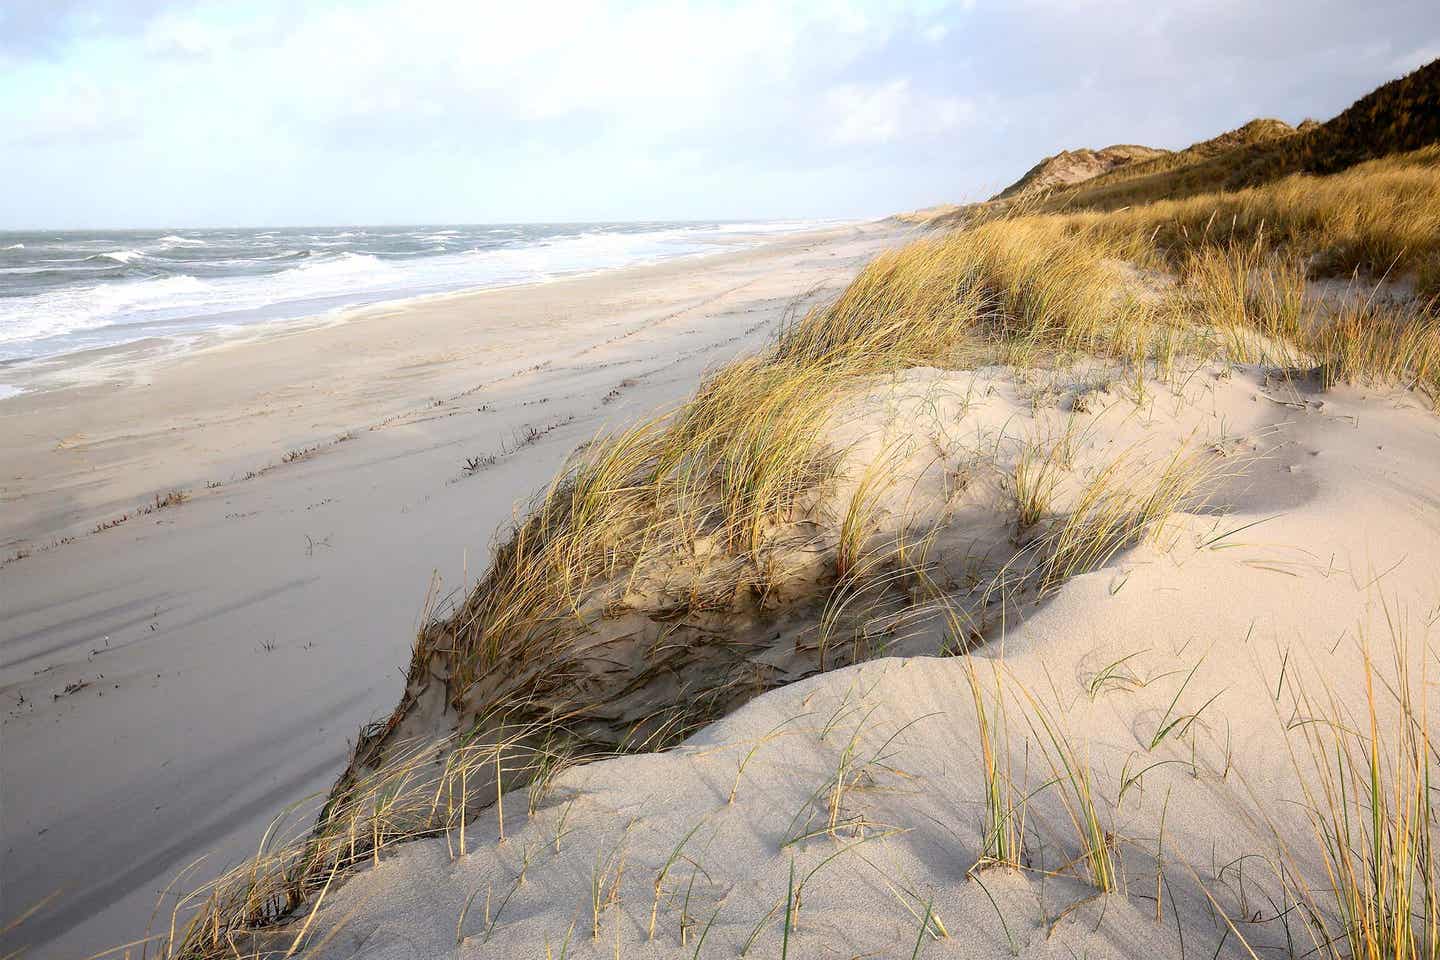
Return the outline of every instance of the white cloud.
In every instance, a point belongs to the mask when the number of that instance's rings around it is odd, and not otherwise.
[[[950,132],[972,119],[976,113],[975,103],[958,97],[930,95],[913,91],[910,78],[901,77],[873,86],[845,84],[833,88],[826,93],[826,107],[831,119],[828,139],[836,145],[865,145],[884,144],[904,139],[923,139]]]
[[[145,32],[144,41],[147,53],[157,57],[201,58],[213,55],[227,45],[228,37],[209,25],[190,17],[175,15],[165,15],[150,23]]]
[[[3,136],[12,144],[31,147],[61,144],[87,145],[134,135],[140,128],[140,113],[132,92],[115,88],[86,77],[73,77],[50,89],[30,103],[31,110],[10,127]]]
[[[802,66],[819,62],[838,70],[883,42],[887,31],[858,8],[845,5],[820,7],[750,0],[732,5],[649,3],[615,9],[592,3],[552,4],[488,4],[459,0],[431,2],[419,17],[412,2],[387,0],[361,10],[351,7],[321,9],[302,19],[270,55],[270,71],[299,81],[299,94],[326,107],[376,86],[414,91],[425,89],[452,100],[477,98],[518,116],[545,119],[587,110],[684,127],[707,122],[700,109],[803,76]],[[906,15],[903,4],[881,9],[899,20]]]

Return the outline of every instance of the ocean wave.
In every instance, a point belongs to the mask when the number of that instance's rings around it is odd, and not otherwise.
[[[61,256],[17,255],[2,269],[8,296],[0,297],[0,360],[46,356],[78,349],[124,343],[145,336],[190,336],[207,329],[308,316],[331,309],[433,293],[525,283],[747,246],[761,241],[760,234],[801,228],[801,221],[784,224],[603,224],[502,225],[459,228],[307,230],[207,233],[205,241],[181,235],[90,238],[31,243]],[[165,254],[166,247],[207,246],[206,250]]]
[[[96,254],[83,259],[90,261],[106,259],[119,263],[127,264],[146,257],[146,254],[142,251],[130,249],[126,249]]]
[[[159,238],[158,243],[167,248],[180,247],[202,247],[208,245],[206,241],[177,235],[168,235],[163,237]]]
[[[178,264],[182,264],[188,269],[199,269],[219,267],[242,267],[250,265],[274,263],[305,260],[313,255],[310,250],[297,248],[278,251],[272,254],[264,255],[242,256],[217,259],[182,261],[171,261]]]
[[[353,274],[371,271],[383,271],[389,269],[387,264],[374,254],[345,251],[336,255],[321,259],[315,259],[294,268],[294,272],[312,275],[323,273],[328,274]]]
[[[0,302],[0,345],[16,344],[46,338],[89,331],[122,323],[127,318],[143,318],[147,312],[180,308],[202,302],[207,285],[195,277],[173,276],[134,281],[106,282],[87,287],[71,288]]]
[[[76,274],[90,274],[124,271],[125,265],[112,262],[101,262],[85,265],[85,261],[76,261],[77,266],[48,266],[40,265],[0,267],[0,274],[23,275],[53,275],[59,277]],[[41,261],[41,263],[52,263],[58,261]]]
[[[0,249],[7,250],[20,250],[25,249],[25,245],[22,243],[15,243],[4,247]]]

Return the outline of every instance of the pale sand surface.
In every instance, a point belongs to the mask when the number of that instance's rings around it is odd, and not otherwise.
[[[785,238],[757,249],[556,282],[368,309],[342,319],[274,327],[177,353],[149,344],[37,368],[22,383],[33,391],[0,403],[0,537],[5,557],[31,553],[0,568],[0,802],[3,806],[3,918],[58,890],[61,896],[22,928],[35,957],[83,956],[137,935],[159,891],[181,866],[208,852],[202,876],[251,852],[266,820],[287,803],[330,786],[357,728],[392,707],[432,570],[453,590],[483,569],[492,535],[578,444],[605,428],[675,402],[691,391],[704,370],[766,341],[789,308],[841,288],[868,257],[903,237],[894,227],[865,226]],[[93,527],[171,489],[188,489],[191,500],[93,534]],[[466,477],[464,460],[493,454],[495,464]],[[322,447],[296,463],[281,463],[287,451]]]
[[[1102,368],[1043,373],[911,371],[862,385],[833,424],[853,480],[876,455],[892,456],[896,487],[879,499],[878,536],[950,510],[957,519],[935,542],[936,580],[959,584],[974,558],[1013,548],[1014,526],[985,520],[1007,512],[1005,480],[1027,438],[1059,437],[1079,397],[1073,458],[1056,493],[1062,515],[1086,482],[1121,454],[1161,464],[1183,447],[1203,451],[1218,472],[1208,501],[1176,516],[1162,535],[1073,580],[976,651],[984,685],[993,689],[992,664],[1004,671],[1015,774],[1028,803],[1029,873],[995,869],[968,876],[979,855],[984,790],[975,713],[962,658],[892,657],[810,678],[765,694],[671,752],[602,761],[564,773],[531,817],[523,790],[506,798],[503,836],[494,806],[469,824],[463,852],[458,834],[399,846],[329,894],[308,933],[326,957],[390,958],[559,956],[584,957],[690,956],[708,924],[702,956],[764,956],[911,957],[927,906],[941,917],[952,938],[919,944],[922,957],[1251,956],[1210,903],[1229,913],[1259,956],[1284,955],[1287,934],[1274,880],[1283,841],[1291,870],[1321,878],[1285,729],[1313,713],[1293,700],[1297,684],[1363,712],[1360,646],[1368,641],[1387,676],[1393,623],[1419,672],[1440,605],[1440,421],[1411,394],[1343,388],[1321,393],[1246,369],[1205,364],[1167,384],[1108,381]],[[1079,852],[1045,756],[1032,696],[1091,766],[1104,827],[1114,835],[1124,893],[1099,898],[1064,865]],[[918,621],[895,642],[894,653],[936,652],[946,640],[944,623]],[[781,920],[792,879],[804,884],[799,922],[786,946]],[[1151,743],[1167,716],[1202,715],[1173,736]],[[1156,850],[1163,850],[1164,908],[1155,919]],[[830,807],[837,769],[851,775],[838,810]],[[945,479],[967,463],[973,473],[963,488]],[[655,880],[678,847],[683,854],[658,888]],[[1297,956],[1313,947],[1296,919]],[[1108,683],[1095,679],[1124,657]],[[597,937],[592,897],[601,890]]]

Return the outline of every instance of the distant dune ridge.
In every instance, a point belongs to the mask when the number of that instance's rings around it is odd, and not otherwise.
[[[1121,167],[1168,154],[1167,150],[1136,145],[1114,145],[1098,150],[1084,148],[1064,151],[1041,161],[1018,180],[990,199],[1006,199],[1021,195],[1045,192],[1079,183]]]
[[[1179,169],[1249,146],[1266,143],[1293,136],[1300,130],[1278,119],[1263,118],[1250,121],[1242,126],[1177,151],[1159,151],[1155,157],[1146,158],[1112,177],[1107,177],[1101,182],[1116,182]],[[1095,177],[1101,177],[1112,170],[1096,171]],[[1090,187],[1096,186],[1093,178],[1086,178]]]
[[[1440,823],[1426,666],[1440,609],[1440,145],[1440,60],[1380,88],[1325,124],[1259,120],[1177,152],[1123,145],[1050,156],[992,200],[919,218],[942,229],[876,257],[839,296],[790,317],[763,348],[710,373],[683,404],[584,443],[500,538],[487,569],[450,603],[428,603],[395,711],[360,732],[349,767],[319,813],[202,895],[199,912],[159,945],[162,958],[309,954],[317,956],[1029,956],[1432,956],[1440,936]]]

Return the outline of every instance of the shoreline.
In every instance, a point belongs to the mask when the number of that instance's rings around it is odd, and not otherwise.
[[[323,391],[315,365],[340,378],[374,359],[371,341],[401,331],[416,339],[432,335],[439,343],[465,339],[468,351],[485,346],[464,321],[464,313],[499,302],[503,310],[534,297],[563,303],[571,296],[606,296],[617,288],[641,288],[692,272],[751,262],[849,234],[897,233],[893,225],[857,222],[780,236],[743,249],[681,256],[537,281],[442,292],[341,308],[323,314],[197,333],[183,341],[156,337],[41,359],[18,361],[5,378],[23,391],[0,399],[0,454],[19,467],[16,475],[0,478],[0,501],[12,506],[0,528],[0,564],[63,544],[125,514],[156,495],[228,483],[273,466],[282,457],[352,431],[370,429],[411,409],[415,397],[399,390],[375,403],[357,403],[302,428],[291,415],[268,434],[257,431],[244,447],[231,446],[169,469],[152,463],[146,482],[102,482],[90,469],[82,482],[59,454],[83,447],[88,460],[99,445],[106,454],[129,438],[158,443],[157,431],[187,434],[213,419],[240,416],[234,405],[252,401],[244,415],[276,416],[268,392],[216,385],[238,372],[265,371],[264,384],[275,392],[292,393],[295,382],[309,378]],[[86,495],[70,509],[23,509],[28,501],[56,492],[35,487],[59,476],[85,485]],[[176,404],[139,403],[128,413],[114,404],[136,401],[136,390],[171,394]],[[312,397],[301,401],[291,412],[328,405]],[[440,375],[446,390],[469,388]],[[182,423],[163,428],[156,420],[178,418]],[[307,363],[306,347],[317,359]],[[396,330],[379,329],[388,321]]]
[[[95,358],[102,363],[113,355],[142,350],[148,345],[183,344],[178,349],[203,349],[262,336],[288,325],[319,326],[361,318],[367,311],[388,309],[452,298],[462,298],[498,290],[538,286],[604,275],[613,272],[754,251],[780,241],[873,223],[862,220],[818,221],[798,230],[740,232],[728,241],[713,240],[714,249],[689,252],[655,258],[641,258],[631,263],[560,272],[538,278],[467,285],[392,295],[377,293],[374,299],[334,305],[295,315],[258,316],[248,321],[227,321],[222,318],[261,314],[287,306],[287,300],[249,309],[192,318],[196,329],[174,334],[148,334],[120,342],[70,350],[34,357],[17,357],[0,360],[0,374],[10,379],[17,371],[23,376],[32,371],[58,367],[65,369],[84,364],[85,358]],[[16,387],[10,383],[0,383],[0,401],[31,392],[44,392],[44,374],[29,378],[39,382],[31,387]]]

